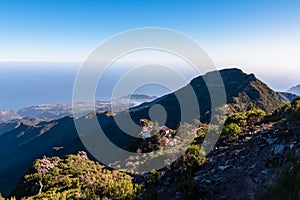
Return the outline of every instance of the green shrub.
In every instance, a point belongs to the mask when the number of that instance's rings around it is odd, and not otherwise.
[[[193,144],[190,146],[189,146],[184,155],[183,155],[174,163],[173,164],[173,168],[179,168],[180,171],[186,171],[194,173],[199,167],[201,165],[206,161],[206,154],[204,150],[200,146]]]
[[[238,127],[240,126],[234,123],[230,123],[230,124],[225,126],[223,129],[221,136],[221,139],[232,140],[237,140],[239,135],[242,131],[240,127]]]
[[[228,125],[234,123],[232,124],[237,124],[239,126],[243,127],[247,125],[247,113],[245,112],[239,112],[241,113],[236,113],[229,117],[227,119],[225,123],[225,125]]]
[[[266,114],[263,110],[255,109],[254,110],[250,110],[246,112],[247,119],[247,123],[248,127],[250,125],[254,125],[260,123],[263,118]]]
[[[145,183],[149,185],[152,184],[156,184],[158,181],[161,175],[161,173],[155,170],[153,170],[149,172],[147,176],[145,182],[147,182]]]
[[[261,121],[266,114],[263,110],[257,109],[252,109],[245,112],[241,112],[233,114],[233,115],[228,117],[225,123],[225,125],[228,125],[232,123],[239,125],[241,127],[245,127],[247,126],[256,124],[261,122]]]
[[[141,119],[140,122],[140,124],[142,127],[147,126],[151,126],[152,124],[152,122],[150,120],[146,119]]]

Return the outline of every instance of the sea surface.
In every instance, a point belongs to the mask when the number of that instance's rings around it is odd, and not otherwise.
[[[74,81],[82,63],[41,63],[21,62],[17,63],[13,62],[2,62],[0,65],[0,110],[9,109],[17,111],[24,107],[36,104],[61,103],[72,103],[72,96]],[[106,77],[101,82],[101,90],[97,90],[95,97],[96,100],[109,100],[111,97],[111,92],[124,71],[124,67],[123,70],[114,69],[110,71]],[[151,96],[161,96],[171,92],[171,90],[163,86],[155,84],[144,86],[135,91],[136,94],[145,94]],[[192,73],[186,75],[188,81],[193,77]],[[180,85],[180,86],[184,86],[187,82]]]

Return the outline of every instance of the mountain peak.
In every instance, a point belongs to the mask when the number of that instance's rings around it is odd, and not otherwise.
[[[229,69],[224,69],[217,71],[213,71],[208,73],[203,76],[198,77],[192,80],[191,84],[195,90],[199,94],[203,93],[200,88],[206,87],[205,78],[211,78],[219,73],[223,81],[226,93],[227,103],[237,111],[245,111],[250,104],[254,104],[256,107],[266,111],[266,112],[270,112],[279,107],[281,104],[275,92],[264,83],[258,79],[256,77],[254,74],[248,74],[244,73],[241,69],[235,68],[231,68]]]

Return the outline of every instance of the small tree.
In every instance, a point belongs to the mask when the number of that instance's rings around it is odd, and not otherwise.
[[[225,121],[225,125],[228,125],[232,123],[236,124],[242,127],[245,127],[247,124],[247,116],[246,112],[240,112],[242,113],[237,113],[227,118],[226,123]]]
[[[201,165],[206,161],[206,154],[204,150],[200,146],[192,144],[187,150],[185,154],[181,156],[181,158],[177,160],[177,161],[173,166],[177,167],[182,171],[188,171],[194,173],[198,168]]]
[[[247,114],[247,124],[250,125],[254,125],[260,122],[266,114],[263,110],[255,109],[253,110],[247,111],[246,116]]]
[[[156,184],[158,181],[161,175],[162,174],[154,169],[153,170],[149,172],[147,176],[145,182],[146,180],[146,184]]]

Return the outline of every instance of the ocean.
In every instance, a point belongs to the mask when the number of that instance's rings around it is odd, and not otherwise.
[[[12,62],[2,62],[0,65],[0,110],[9,109],[17,111],[24,107],[36,104],[61,103],[71,103],[72,99],[73,85],[78,71],[81,65],[80,63],[59,63],[19,62],[20,63]],[[101,92],[97,91],[96,94],[96,100],[109,100],[111,97],[111,92],[121,75],[121,70],[114,69],[102,82]],[[140,94],[144,94],[150,96],[160,96],[172,92],[169,89],[160,85],[153,84],[151,85],[147,85],[138,89],[133,93]],[[188,73],[186,76],[188,81],[193,77],[192,73]],[[180,86],[184,86],[188,82],[180,84]]]

